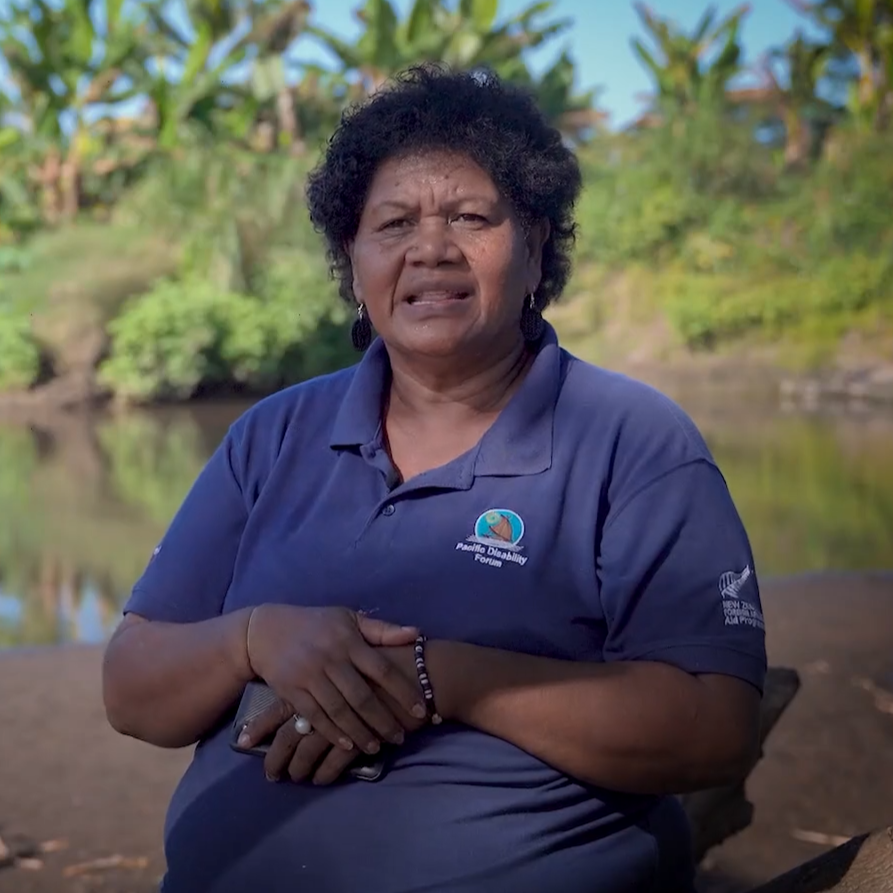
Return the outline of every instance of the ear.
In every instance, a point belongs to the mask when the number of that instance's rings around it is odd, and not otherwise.
[[[528,293],[534,293],[539,286],[542,276],[542,259],[544,246],[548,242],[551,232],[551,226],[548,218],[542,218],[533,224],[527,232],[526,241],[528,276]]]
[[[355,242],[351,240],[345,247],[345,252],[349,259],[351,271],[351,287],[355,299],[358,304],[363,302],[360,292],[359,284],[355,272],[356,268],[355,257]]]

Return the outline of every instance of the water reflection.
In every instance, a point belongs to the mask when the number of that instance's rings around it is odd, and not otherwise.
[[[218,405],[94,418],[70,416],[39,427],[0,425],[0,647],[103,640],[118,621],[120,606],[184,494],[229,425],[245,406]],[[700,425],[720,463],[750,533],[761,573],[773,575],[830,569],[847,570],[893,568],[893,419],[878,417],[817,417],[751,409],[675,394]]]

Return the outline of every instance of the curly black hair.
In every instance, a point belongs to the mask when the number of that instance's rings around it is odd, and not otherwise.
[[[541,283],[535,294],[536,307],[543,309],[561,294],[569,278],[575,232],[574,209],[581,187],[581,172],[575,155],[565,144],[560,133],[548,123],[531,95],[488,71],[460,72],[441,65],[422,65],[404,71],[366,101],[345,111],[320,163],[308,178],[306,194],[312,224],[326,239],[332,272],[343,298],[353,302],[352,273],[347,248],[356,235],[368,191],[377,168],[385,159],[424,149],[458,151],[470,157],[491,176],[524,225],[547,218],[552,231],[543,251]]]

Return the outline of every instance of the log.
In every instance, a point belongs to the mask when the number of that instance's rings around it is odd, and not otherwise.
[[[753,893],[893,893],[893,826],[882,830],[859,836],[788,872],[751,892]]]
[[[708,851],[748,827],[752,823],[754,807],[746,797],[746,777],[736,784],[684,795],[680,797],[691,827],[696,862],[700,863]],[[761,707],[760,748],[758,756],[751,771],[762,757],[766,739],[794,698],[800,687],[800,675],[792,668],[772,667],[768,670]]]

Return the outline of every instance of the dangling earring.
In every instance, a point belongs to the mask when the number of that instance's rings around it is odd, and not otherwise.
[[[525,341],[530,342],[537,342],[542,336],[544,328],[544,320],[542,314],[536,306],[535,294],[531,293],[522,310],[520,321],[520,325]]]
[[[359,303],[357,310],[357,316],[352,325],[351,330],[351,339],[354,349],[360,352],[366,351],[370,345],[372,340],[372,327],[364,303]]]

